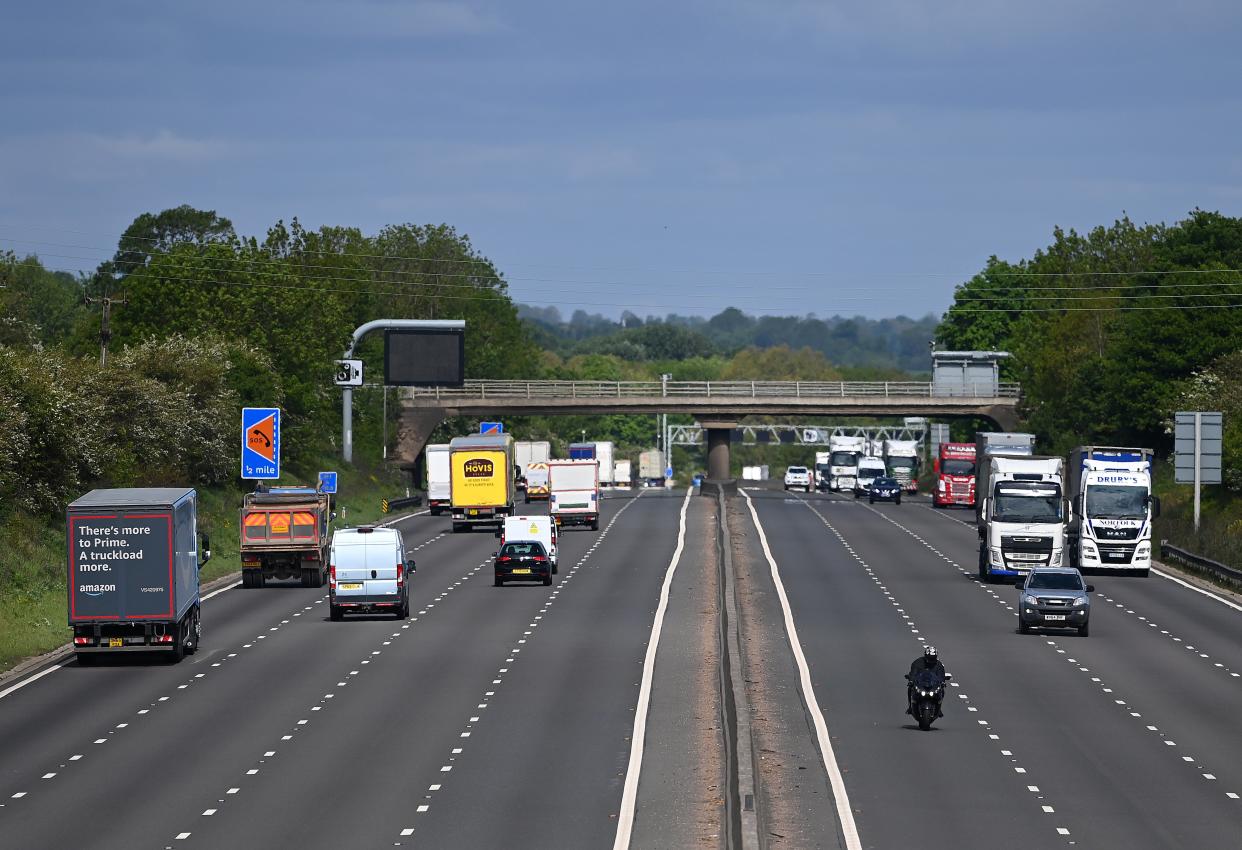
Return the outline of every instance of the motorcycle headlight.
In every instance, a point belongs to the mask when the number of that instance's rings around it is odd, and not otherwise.
[[[1089,598],[1085,597],[1079,597],[1074,600],[1073,605],[1075,607],[1081,607],[1085,606],[1089,604]]]

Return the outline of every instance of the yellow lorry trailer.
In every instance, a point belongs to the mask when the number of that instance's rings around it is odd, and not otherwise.
[[[467,530],[473,525],[503,526],[504,519],[514,513],[516,491],[514,469],[514,446],[512,437],[506,434],[494,435],[489,434],[455,438],[450,443],[451,500],[452,529],[455,534]]]

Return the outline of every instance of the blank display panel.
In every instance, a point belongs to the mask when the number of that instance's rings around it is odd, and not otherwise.
[[[464,332],[460,330],[415,330],[393,329],[385,332],[385,384],[390,386],[461,387],[464,383]]]

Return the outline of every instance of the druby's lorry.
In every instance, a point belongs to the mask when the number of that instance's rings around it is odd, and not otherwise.
[[[665,486],[666,468],[664,453],[657,449],[652,449],[641,452],[639,460],[639,478],[643,486],[660,487]]]
[[[474,525],[501,526],[505,517],[514,514],[516,491],[513,439],[508,433],[455,437],[450,443],[451,504],[452,529],[454,533],[464,532]]]
[[[932,502],[934,507],[942,508],[954,505],[974,506],[976,499],[976,446],[972,443],[946,443],[940,444],[937,458],[933,461],[937,481],[932,493]]]
[[[1069,510],[1063,487],[1064,460],[1060,457],[1000,455],[994,454],[980,462],[977,495],[979,526],[979,577],[986,582],[1001,577],[1012,579],[1028,572],[1035,566],[1063,566],[1066,547],[1066,521]]]
[[[905,492],[915,493],[918,489],[918,479],[920,470],[919,441],[886,439],[883,443],[883,454],[889,476],[897,480]]]
[[[425,464],[427,472],[427,498],[430,515],[437,516],[451,509],[451,489],[450,448],[449,444],[431,444],[425,448]]]
[[[328,568],[328,552],[331,528],[330,496],[310,487],[264,487],[244,495],[239,520],[240,542],[239,546],[243,587],[260,588],[269,580],[300,579],[303,587],[322,587]]]
[[[831,436],[829,440],[830,460],[830,473],[828,489],[839,492],[852,490],[856,482],[859,460],[866,452],[868,441],[866,437]]]
[[[574,525],[589,525],[594,531],[599,529],[599,510],[600,494],[597,461],[588,459],[578,460],[555,460],[549,463],[550,488],[551,492],[549,510],[554,522],[559,526]]]
[[[98,654],[143,651],[168,653],[176,660],[197,651],[201,638],[199,568],[210,559],[210,545],[205,535],[200,541],[197,528],[197,493],[188,488],[95,489],[68,505],[67,516],[68,624],[72,630],[74,651],[81,665],[93,662]]]
[[[1141,448],[1079,446],[1070,453],[1067,471],[1067,493],[1073,507],[1068,526],[1070,563],[1084,571],[1127,573],[1147,576],[1151,565],[1152,549],[1152,520],[1160,514],[1160,500],[1152,494],[1152,449]]]

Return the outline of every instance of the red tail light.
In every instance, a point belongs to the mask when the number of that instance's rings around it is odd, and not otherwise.
[[[498,558],[499,563],[500,562],[507,562],[512,560],[510,556],[502,556]]]
[[[82,636],[75,636],[74,639],[74,644],[79,646],[84,645],[89,645],[91,638]]]
[[[403,586],[404,582],[404,572],[402,563],[397,563],[396,568],[396,574],[397,586],[399,587]]]
[[[533,561],[538,562],[544,562],[548,559],[544,556],[538,555],[532,558]]]
[[[330,564],[329,575],[330,587],[331,591],[336,589],[337,579],[336,565],[334,564]]]

